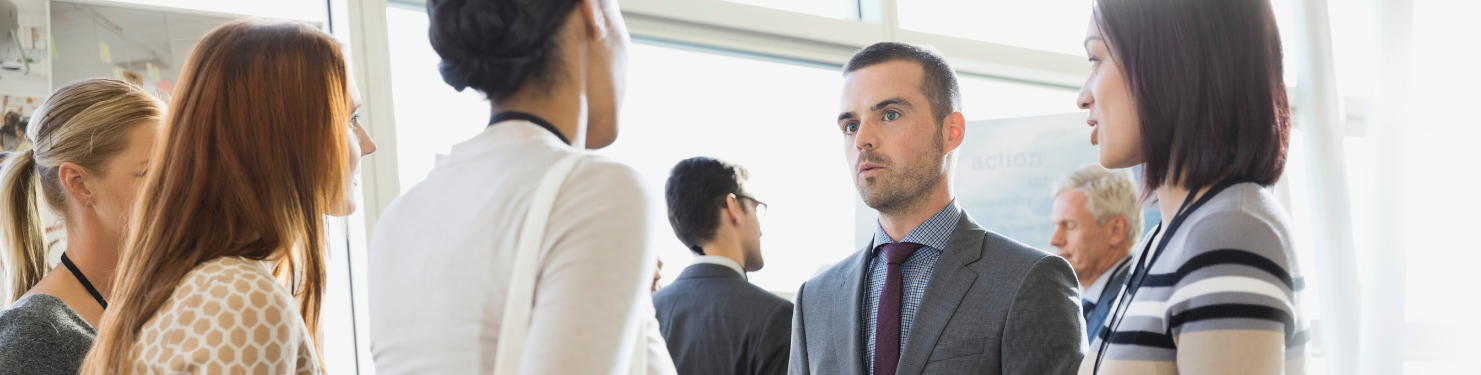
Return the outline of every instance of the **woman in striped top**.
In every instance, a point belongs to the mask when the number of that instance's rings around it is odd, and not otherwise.
[[[1289,135],[1289,108],[1283,84],[1279,36],[1268,0],[1098,0],[1084,43],[1093,69],[1078,97],[1079,107],[1088,109],[1093,143],[1099,147],[1100,163],[1109,168],[1143,167],[1145,199],[1157,202],[1164,218],[1139,256],[1124,292],[1112,301],[1112,315],[1094,338],[1079,374],[1304,374],[1308,329],[1299,311],[1302,280],[1292,248],[1290,220],[1268,189],[1282,174]]]

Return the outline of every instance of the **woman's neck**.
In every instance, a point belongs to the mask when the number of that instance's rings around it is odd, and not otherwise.
[[[117,267],[122,244],[118,234],[103,227],[95,217],[85,217],[81,220],[70,220],[66,222],[66,231],[67,241],[66,254],[98,292],[107,297],[112,291],[114,275]]]
[[[490,101],[493,114],[504,112],[521,112],[531,114],[547,121],[569,141],[573,147],[586,148],[587,107],[584,94],[580,88],[570,83],[566,83],[544,88],[526,86],[502,99]],[[572,79],[557,80],[557,82],[571,82]]]
[[[1165,183],[1155,191],[1158,201],[1159,210],[1161,214],[1161,222],[1164,228],[1168,226],[1177,214],[1183,203],[1189,199],[1188,196],[1192,191],[1184,185],[1171,183]],[[1211,189],[1213,185],[1217,184],[1221,181],[1215,181],[1208,186],[1198,188],[1193,200],[1199,199]]]

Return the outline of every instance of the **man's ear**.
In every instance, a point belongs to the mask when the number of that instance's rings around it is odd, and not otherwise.
[[[87,186],[86,178],[86,171],[76,164],[68,162],[63,164],[58,167],[58,177],[64,189],[71,198],[85,205],[91,205],[93,202],[93,194]]]
[[[1111,231],[1109,239],[1112,246],[1119,246],[1121,245],[1130,238],[1130,231],[1128,230],[1129,222],[1127,218],[1121,214],[1108,220],[1107,225],[1108,229]]]
[[[593,40],[600,40],[605,38],[608,34],[606,17],[602,2],[604,0],[583,0],[579,7],[587,36]]]
[[[743,215],[741,203],[735,194],[728,194],[726,197],[726,203],[725,208],[723,211],[723,218],[728,221],[733,225],[740,225]]]
[[[942,135],[946,138],[944,143],[946,147],[945,153],[950,153],[956,150],[964,140],[966,132],[966,127],[964,116],[961,112],[954,112],[947,117],[943,125],[947,127]]]

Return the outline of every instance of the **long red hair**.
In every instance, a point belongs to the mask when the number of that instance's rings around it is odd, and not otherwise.
[[[318,324],[326,277],[324,216],[344,203],[350,174],[349,126],[352,101],[348,89],[348,69],[338,43],[330,36],[301,22],[242,20],[224,24],[205,35],[189,56],[153,155],[153,165],[140,194],[121,257],[111,302],[98,331],[98,337],[83,366],[82,374],[130,374],[131,349],[143,325],[157,313],[187,274],[199,264],[221,257],[280,260],[275,272],[298,299],[302,316],[315,343],[319,343]]]

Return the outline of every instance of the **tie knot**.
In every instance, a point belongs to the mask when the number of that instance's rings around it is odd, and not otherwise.
[[[916,243],[902,242],[897,242],[883,245],[883,250],[889,264],[903,264],[910,256],[924,245]]]

